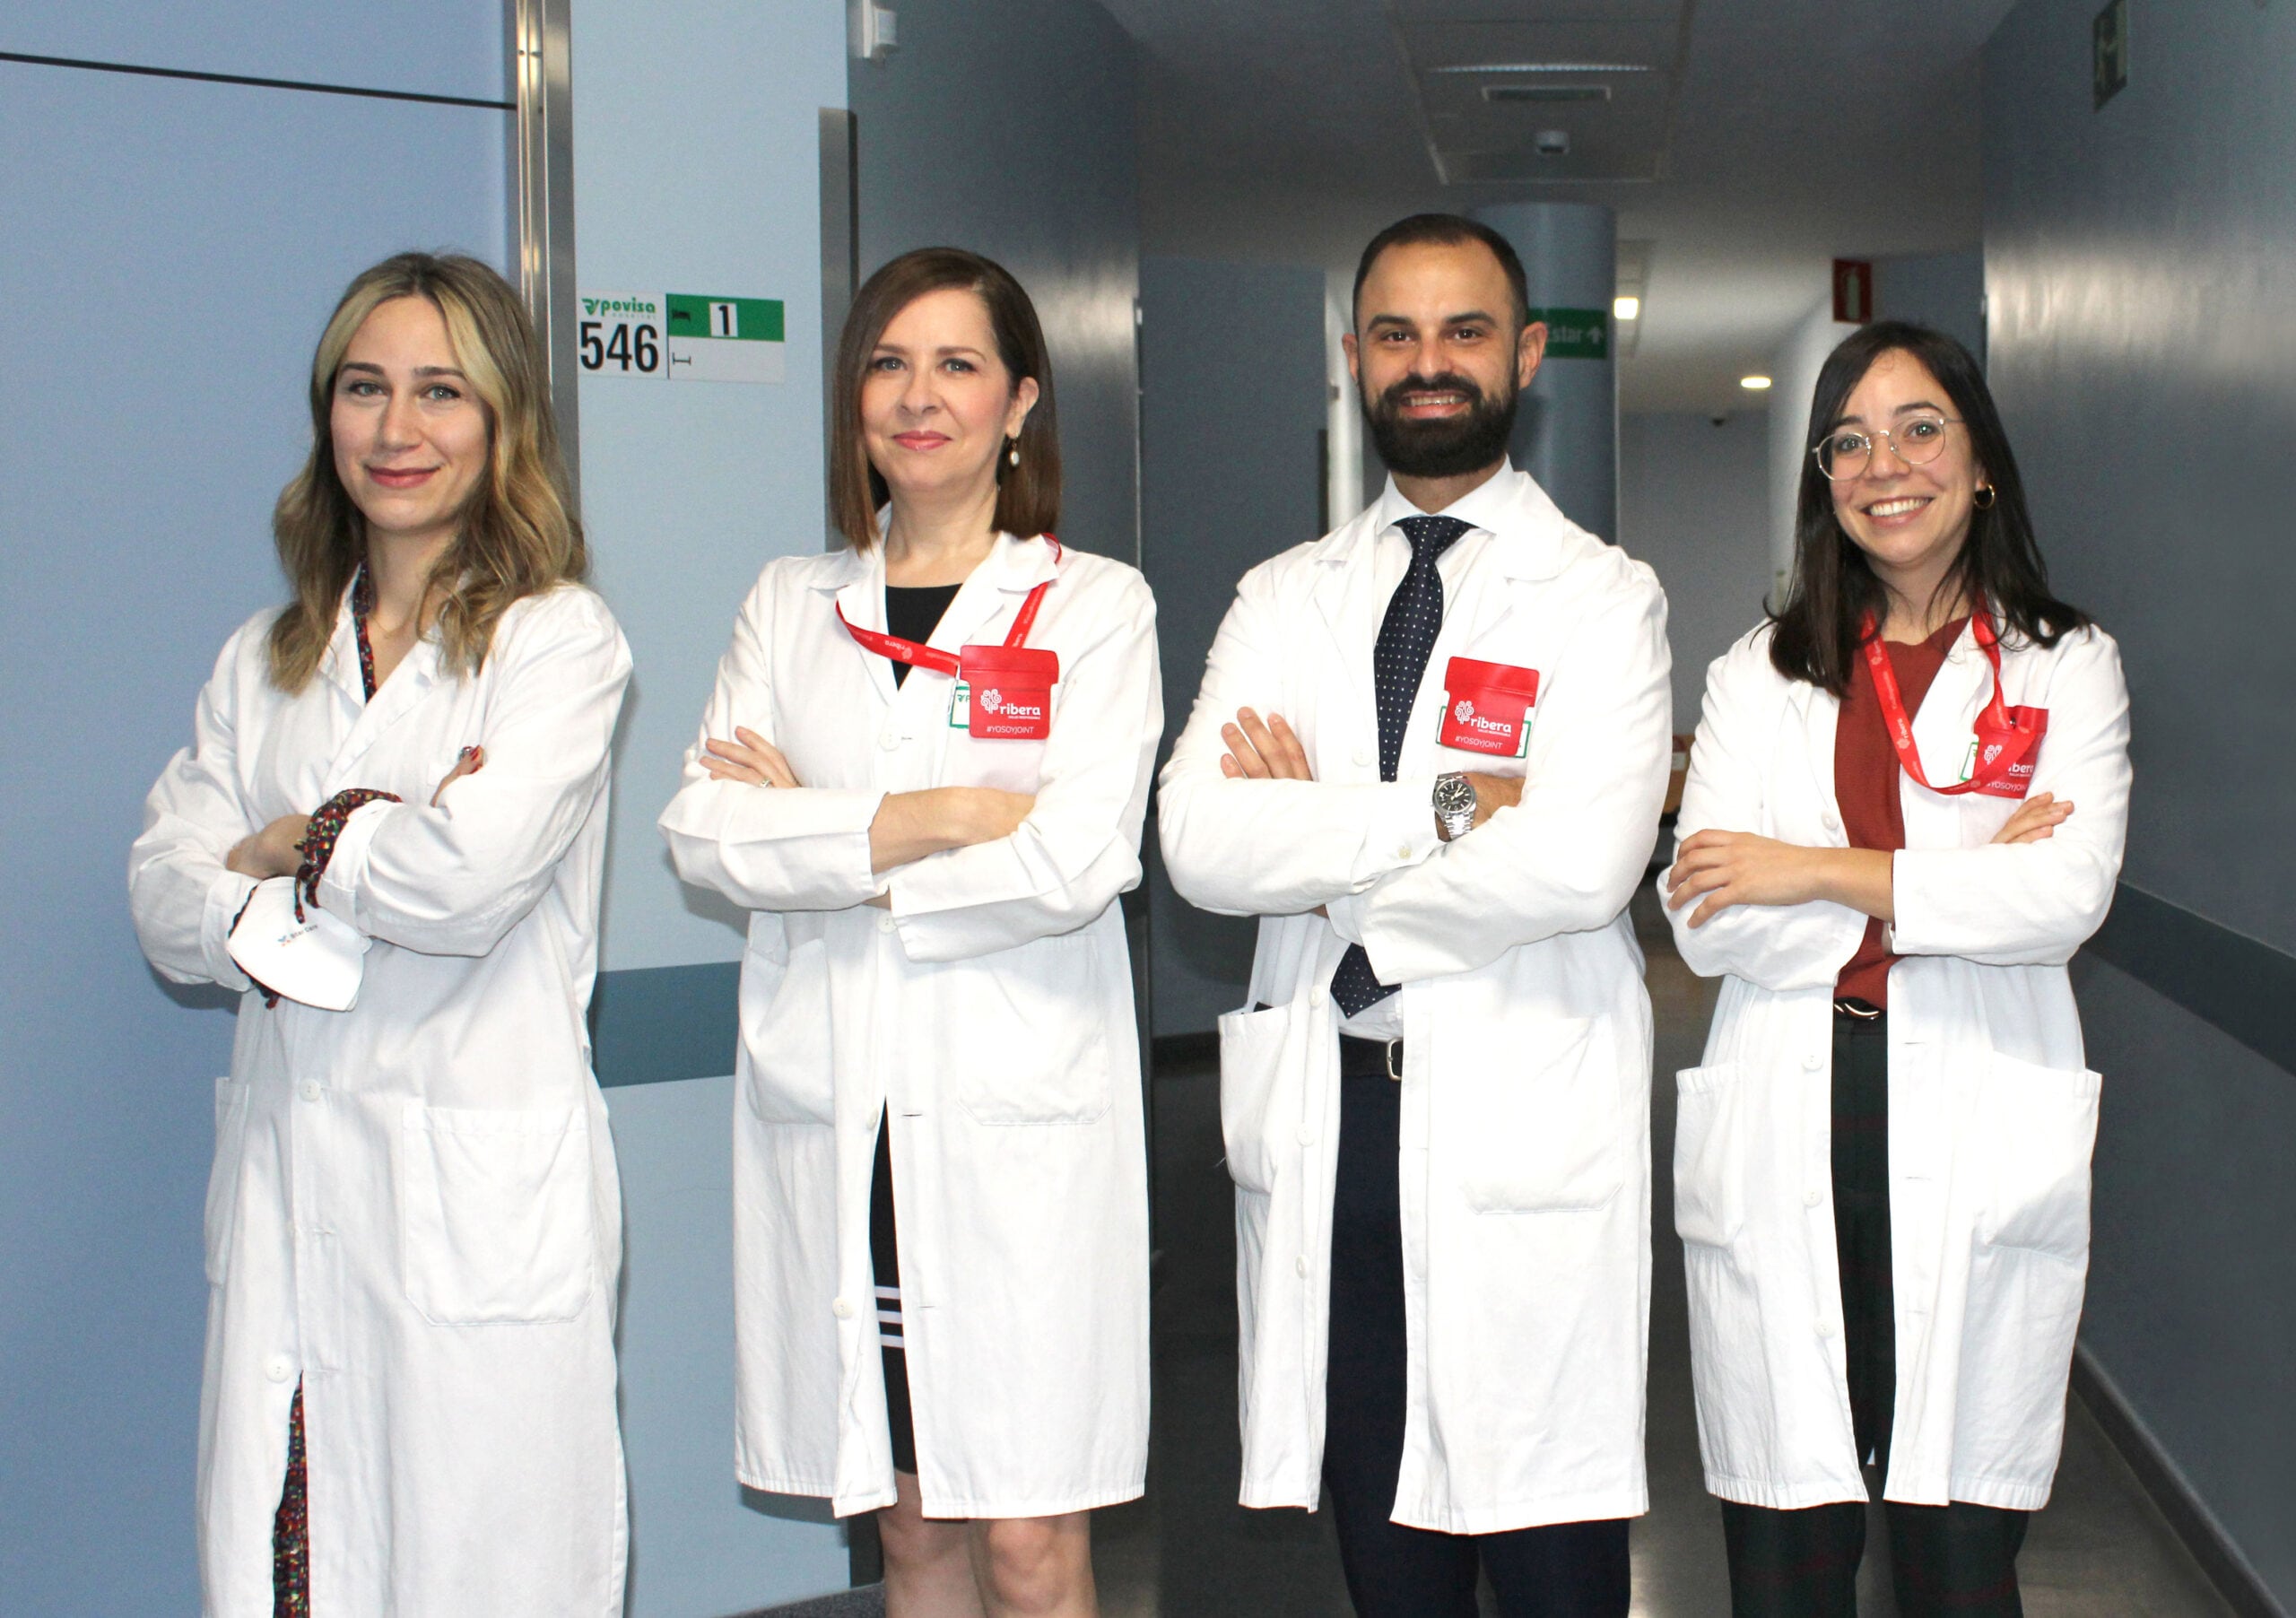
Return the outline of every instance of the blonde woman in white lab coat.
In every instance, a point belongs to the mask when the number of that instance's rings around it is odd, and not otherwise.
[[[618,1183],[583,1022],[594,970],[609,744],[631,665],[618,626],[582,578],[586,552],[561,474],[543,361],[514,290],[475,260],[404,254],[355,279],[321,336],[309,383],[315,443],[274,521],[294,601],[253,618],[229,640],[196,709],[195,737],[152,787],[128,876],[141,944],[164,976],[241,990],[231,1075],[217,1083],[217,1150],[205,1215],[210,1300],[196,1486],[204,1611],[213,1618],[477,1612],[545,1618],[622,1613],[626,1531],[612,1333],[620,1253]],[[288,933],[338,951],[327,987],[265,944]],[[308,927],[258,925],[271,903],[301,906]]]
[[[1725,978],[1702,1066],[1680,1074],[1675,1171],[1707,1486],[1721,1498],[1737,1614],[1851,1614],[1871,1474],[1887,1503],[1899,1610],[1911,1618],[2019,1612],[2014,1563],[2028,1517],[2049,1497],[2087,1266],[2090,1162],[2100,1081],[2087,1066],[2066,962],[2104,920],[2121,863],[2129,781],[2127,700],[2114,641],[2049,592],[2014,463],[1980,371],[1960,344],[1922,327],[1869,326],[1837,348],[1818,380],[1800,496],[1796,571],[1785,608],[1712,665],[1680,817],[1676,860],[1660,882],[1682,953],[1696,971]]]
[[[1134,1005],[1119,895],[1140,880],[1138,846],[1161,709],[1152,598],[1135,570],[1054,541],[1059,474],[1050,375],[1035,313],[1010,274],[978,256],[943,248],[895,259],[862,288],[840,343],[832,448],[832,506],[849,548],[770,562],[742,610],[680,792],[660,821],[680,874],[751,909],[735,1109],[738,1472],[752,1488],[831,1498],[839,1514],[878,1510],[893,1618],[1094,1612],[1087,1512],[1143,1492],[1148,1405],[1145,1152]]]

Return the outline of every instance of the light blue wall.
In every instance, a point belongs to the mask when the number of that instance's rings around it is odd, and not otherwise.
[[[939,0],[900,7],[900,48],[886,62],[852,64],[849,99],[857,118],[860,272],[864,277],[897,254],[930,244],[965,247],[1003,263],[1031,294],[1052,353],[1064,463],[1063,541],[1129,561],[1135,556],[1137,378],[1133,318],[1139,269],[1135,48],[1127,35],[1091,0]]]
[[[1141,274],[1144,571],[1158,597],[1168,752],[1191,710],[1213,637],[1243,572],[1267,557],[1320,534],[1318,434],[1326,427],[1326,282],[1321,270],[1150,257]],[[1239,1008],[1245,995],[1256,932],[1253,921],[1197,911],[1178,898],[1156,859],[1151,868],[1153,1032],[1161,1036],[1209,1032],[1220,1013]]]
[[[2004,23],[1986,51],[1986,265],[1992,380],[2026,478],[2055,583],[2120,639],[2133,696],[2136,778],[2126,880],[2279,952],[2296,950],[2296,866],[2285,834],[2296,736],[2296,665],[2285,621],[2296,578],[2283,474],[2296,418],[2296,10],[2129,0],[2134,57],[2128,86],[2100,110],[2092,107],[2088,42],[2095,0],[2027,0]],[[2288,1370],[2296,1306],[2296,1196],[2287,1159],[2296,1134],[2296,1080],[2100,961],[2077,968],[2092,1065],[2107,1075],[2095,1174],[2096,1237],[2083,1340],[2282,1601],[2296,1605],[2296,1386]]]
[[[0,510],[0,745],[11,763],[0,808],[0,910],[10,921],[0,951],[0,1606],[9,1613],[143,1615],[196,1610],[191,1492],[203,1320],[200,1214],[213,1144],[213,1077],[227,1066],[231,1020],[214,996],[166,992],[143,965],[126,917],[123,878],[144,792],[189,733],[192,701],[229,630],[283,592],[270,552],[268,509],[309,444],[304,378],[319,327],[352,274],[400,248],[451,246],[504,262],[507,114],[1,63],[0,437],[11,447]],[[234,4],[182,8],[9,8],[0,48],[48,56],[120,55],[218,71],[367,82],[378,60],[399,88],[500,97],[504,88],[499,8],[433,3],[380,54],[379,30],[287,6]]]
[[[629,635],[637,665],[617,752],[603,961],[610,973],[735,960],[743,918],[730,908],[677,883],[654,822],[671,795],[740,603],[766,560],[823,545],[818,110],[845,100],[845,8],[836,0],[759,5],[733,0],[573,0],[577,281],[587,291],[721,293],[784,300],[785,379],[776,384],[719,384],[586,375],[579,385],[582,491],[599,585]],[[716,1618],[846,1586],[846,1538],[821,1504],[744,1497],[732,1473],[731,1079],[707,1077],[616,1086],[606,1092],[623,1185],[628,1250],[620,1343],[632,1523],[631,1618]],[[733,1018],[731,996],[710,1014]]]

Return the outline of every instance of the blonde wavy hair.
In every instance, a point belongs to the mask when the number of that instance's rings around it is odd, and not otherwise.
[[[336,474],[331,431],[332,400],[343,356],[363,324],[379,305],[404,297],[423,297],[439,311],[460,368],[485,410],[489,427],[489,465],[463,514],[461,531],[434,569],[430,587],[446,592],[437,623],[446,667],[471,674],[482,668],[500,616],[517,601],[587,575],[587,548],[565,475],[541,349],[518,294],[494,270],[471,257],[409,252],[384,260],[352,281],[320,337],[309,378],[312,448],[304,466],[282,491],[272,519],[276,549],[295,598],[273,623],[269,638],[271,679],[284,692],[302,690],[322,661],[333,636],[342,600],[366,554],[365,520]]]

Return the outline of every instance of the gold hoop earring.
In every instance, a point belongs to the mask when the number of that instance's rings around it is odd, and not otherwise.
[[[1994,485],[1985,484],[1978,487],[1972,497],[1973,507],[1980,510],[1990,509],[1994,505],[1997,497]]]

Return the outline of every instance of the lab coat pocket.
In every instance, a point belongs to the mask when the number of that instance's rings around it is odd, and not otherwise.
[[[1730,1247],[1743,1230],[1745,1215],[1745,1172],[1750,1155],[1744,1139],[1743,1069],[1735,1061],[1682,1070],[1676,1075],[1677,1108],[1674,1162],[1675,1231],[1684,1242],[1718,1248]]]
[[[1294,1049],[1292,1036],[1295,1017],[1290,1005],[1229,1013],[1218,1017],[1221,1118],[1228,1172],[1235,1184],[1245,1190],[1264,1193],[1272,1191],[1279,1161],[1291,1135],[1276,1115],[1280,1108],[1295,1115],[1300,1101],[1296,1067],[1303,1052]]]
[[[986,956],[944,964],[938,972],[944,1031],[933,1042],[945,1048],[956,1070],[958,1102],[975,1124],[992,1126],[1083,1125],[1096,1122],[1110,1109],[1112,1092],[1101,980],[1094,938],[1083,932],[1048,936]]]
[[[408,1101],[401,1118],[398,1165],[403,1282],[408,1302],[431,1325],[536,1323],[570,1320],[582,1312],[590,1293],[595,1254],[587,1114],[580,1105],[520,1109],[449,1109]]]
[[[1465,1040],[1438,1039],[1439,1059],[1447,1048],[1458,1052],[1457,1066],[1438,1081],[1439,1087],[1454,1078],[1466,1105],[1453,1115],[1453,1142],[1464,1157],[1464,1189],[1470,1207],[1485,1214],[1586,1211],[1607,1205],[1624,1182],[1619,1080],[1609,1046],[1590,1019],[1518,1015],[1488,1026]]]
[[[760,1120],[772,1124],[831,1126],[834,1122],[835,1078],[832,1066],[826,940],[819,937],[800,940],[778,959],[756,948],[753,944],[744,959],[739,994],[743,1048],[744,1092],[750,1109]]]
[[[210,1284],[222,1285],[226,1277],[245,1163],[248,1086],[226,1076],[216,1079],[214,1098],[216,1144],[204,1206],[204,1234],[205,1275]]]
[[[2035,1250],[2074,1261],[2085,1261],[2090,1240],[2091,1161],[2098,1119],[2100,1078],[2094,1071],[2049,1068],[1996,1053],[1989,1056],[1985,1085],[1977,1099],[1977,1118],[1991,1181],[1975,1233],[1980,1245]]]

